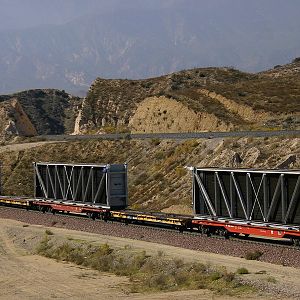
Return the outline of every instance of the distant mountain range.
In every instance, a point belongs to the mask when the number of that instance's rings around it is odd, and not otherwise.
[[[0,94],[34,88],[53,88],[64,89],[82,96],[95,78],[99,76],[105,78],[141,78],[152,77],[188,68],[210,66],[232,66],[245,71],[259,71],[270,68],[277,64],[287,63],[300,54],[300,19],[298,15],[300,10],[300,2],[292,0],[286,1],[277,0],[253,1],[221,0],[203,1],[199,0],[141,1],[104,1],[81,1],[53,1],[43,1],[29,0],[35,9],[35,14],[24,8],[24,1],[11,0],[7,1],[2,0],[0,38]],[[14,4],[28,13],[28,21],[13,23],[11,19],[5,17],[9,6]],[[46,12],[53,18],[47,19]],[[59,2],[61,12],[57,12]],[[18,19],[19,9],[14,19]]]

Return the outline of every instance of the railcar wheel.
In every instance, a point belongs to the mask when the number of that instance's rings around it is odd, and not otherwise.
[[[219,229],[218,233],[220,233],[218,234],[226,239],[229,239],[229,234],[227,230],[223,228],[221,229]]]
[[[300,239],[294,238],[292,238],[291,241],[292,241],[294,246],[299,247],[300,245]]]
[[[211,235],[210,229],[208,227],[204,227],[204,225],[201,229],[201,233],[207,235],[207,237],[210,237]]]

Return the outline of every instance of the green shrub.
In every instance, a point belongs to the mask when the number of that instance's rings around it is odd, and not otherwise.
[[[161,143],[160,139],[156,138],[152,138],[154,139],[151,139],[150,144],[153,146],[157,146]]]
[[[160,152],[155,153],[155,155],[154,155],[156,159],[160,160],[166,157],[166,155],[164,151],[160,151]]]
[[[176,167],[175,171],[177,176],[178,177],[182,177],[186,175],[187,174],[187,170],[185,168],[181,167]]]
[[[211,280],[214,281],[219,279],[223,276],[218,272],[216,271],[212,273],[210,277]]]
[[[149,256],[143,251],[136,253],[127,247],[117,250],[113,249],[107,244],[96,246],[89,244],[75,244],[66,242],[60,245],[55,245],[51,242],[50,238],[47,234],[39,245],[37,251],[39,254],[62,261],[66,261],[92,268],[104,272],[110,272],[120,276],[129,276],[131,284],[131,292],[138,292],[172,291],[186,289],[200,289],[204,288],[228,294],[233,292],[240,293],[242,288],[248,287],[235,280],[235,274],[227,272],[225,268],[218,270],[212,268],[207,265],[196,263],[187,263],[180,259],[176,258],[172,259],[165,257],[161,250],[155,256]]]
[[[274,276],[270,276],[266,278],[267,283],[268,282],[273,283],[275,284],[277,282],[276,278],[272,277]]]
[[[262,255],[263,253],[261,251],[257,250],[253,251],[250,251],[246,253],[245,258],[245,259],[250,260],[259,260],[259,259]]]
[[[147,173],[145,172],[141,173],[134,181],[134,184],[137,185],[138,185],[146,181],[148,178],[149,177]]]
[[[240,275],[245,274],[249,274],[249,273],[248,269],[247,269],[243,267],[239,268],[238,268],[236,272],[238,274],[242,274]]]

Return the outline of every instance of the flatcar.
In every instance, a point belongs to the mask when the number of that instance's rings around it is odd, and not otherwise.
[[[220,235],[226,238],[239,235],[247,237],[250,235],[278,239],[284,238],[289,239],[296,245],[300,245],[300,170],[265,170],[243,169],[191,168],[193,176],[192,191],[193,215],[184,215],[156,212],[143,212],[128,209],[127,165],[91,164],[80,164],[44,163],[33,163],[35,177],[34,188],[34,197],[30,198],[6,196],[0,196],[0,204],[38,210],[44,212],[63,212],[86,215],[94,219],[101,219],[107,221],[119,221],[124,223],[142,224],[154,226],[161,226],[182,231],[192,231],[208,235]]]
[[[252,235],[270,238],[288,238],[298,245],[300,240],[300,170],[264,170],[240,169],[193,168],[193,206],[194,216],[192,222],[194,228],[208,235],[215,234],[223,235],[227,238],[232,235],[242,235],[247,236]]]
[[[142,212],[131,210],[124,210],[122,211],[111,211],[110,216],[111,220],[115,220],[122,221],[125,223],[130,223],[156,225],[169,228],[173,228],[178,230],[183,231],[191,227],[192,216],[166,213],[156,212]]]

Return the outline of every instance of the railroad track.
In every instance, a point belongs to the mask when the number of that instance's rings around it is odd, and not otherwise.
[[[296,246],[295,246],[288,240],[269,240],[257,237],[234,236],[230,236],[227,240],[235,241],[237,242],[250,244],[263,245],[267,245],[269,246],[282,248],[300,251],[300,247]],[[221,236],[216,235],[206,236],[206,235],[196,231],[188,231],[178,232],[180,231],[174,229],[156,226],[151,225],[131,224],[127,224],[117,221],[109,221],[106,223],[110,223],[110,222],[114,223],[115,222],[119,223],[124,226],[132,226],[136,227],[145,228],[157,231],[167,231],[175,233],[179,235],[196,236],[201,236],[206,238],[211,239],[225,240],[225,238]]]
[[[92,221],[96,222],[115,223],[121,226],[132,226],[136,228],[141,228],[149,230],[153,230],[158,232],[162,231],[171,232],[179,235],[198,236],[203,236],[209,239],[227,240],[223,236],[214,235],[208,236],[199,232],[190,230],[185,230],[181,232],[173,228],[169,228],[163,225],[156,224],[149,224],[129,223],[123,222],[119,220],[109,220],[105,221],[96,219]],[[293,245],[290,240],[286,239],[287,240],[279,239],[266,239],[258,237],[254,237],[236,236],[229,236],[228,240],[236,241],[242,243],[262,245],[271,245],[272,247],[276,247],[295,250],[300,251],[300,247]],[[70,213],[56,212],[56,214],[71,218],[90,219],[89,217],[83,214],[74,214]],[[49,212],[45,212],[44,215],[53,215]],[[40,213],[39,211],[35,211],[36,213]]]
[[[168,228],[152,227],[145,225],[127,224],[115,221],[94,221],[86,217],[80,215],[64,214],[59,213],[54,215],[50,213],[41,214],[41,212],[8,207],[0,207],[0,218],[14,219],[29,224],[43,225],[49,227],[60,227],[72,230],[76,230],[94,233],[109,236],[113,236],[135,240],[139,240],[161,244],[169,245],[186,249],[208,252],[238,257],[246,257],[247,253],[255,251],[260,251],[262,255],[259,260],[271,263],[300,268],[300,260],[299,249],[286,245],[271,244],[261,241],[245,240],[237,238],[226,239],[218,236],[207,237],[196,232],[180,232]]]
[[[288,249],[295,249],[300,251],[300,248],[291,244],[290,240],[275,240],[277,239],[269,240],[257,237],[233,236],[231,236],[227,239],[221,236],[216,235],[212,235],[208,236],[199,232],[190,230],[179,231],[173,228],[169,228],[164,225],[156,224],[149,224],[129,223],[123,222],[119,220],[109,220],[105,221],[97,219],[92,221],[96,223],[99,222],[103,222],[107,224],[117,224],[124,227],[128,226],[161,232],[159,231],[171,232],[179,235],[196,236],[194,237],[200,236],[205,237],[211,239],[226,240],[230,240],[250,244],[271,245],[274,247],[282,247]],[[91,218],[84,214],[67,213],[61,212],[56,212],[55,215],[59,215],[68,218],[74,218],[90,220]],[[46,215],[54,215],[50,212],[44,212],[41,214],[41,212],[37,210],[31,210],[29,211],[37,214]],[[23,208],[12,207],[8,207],[13,210],[19,210]]]

